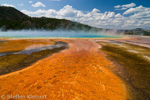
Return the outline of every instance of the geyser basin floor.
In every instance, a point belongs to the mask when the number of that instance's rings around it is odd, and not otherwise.
[[[112,67],[108,66],[108,68],[110,68],[112,70],[119,76],[124,80],[126,81],[129,86],[129,90],[131,91],[133,96],[132,100],[149,100],[150,98],[150,86],[149,88],[150,82],[150,45],[150,41],[148,41],[148,39],[137,38],[139,39],[123,40],[101,40],[100,44],[104,45],[103,46],[102,50],[106,53],[107,53],[109,59],[113,60],[116,65],[116,61],[118,63],[120,64],[115,66],[116,67]],[[133,44],[135,45],[130,45]],[[136,46],[139,45],[141,46]],[[143,46],[145,47],[140,47]],[[129,43],[131,44],[128,44]]]
[[[23,95],[25,96],[30,94],[35,95],[47,95],[47,99],[58,100],[78,99],[82,100],[87,99],[101,100],[99,99],[106,100],[108,99],[113,100],[125,100],[127,99],[126,88],[124,84],[121,80],[105,67],[106,66],[113,66],[111,62],[106,59],[103,53],[98,50],[99,46],[98,44],[92,41],[88,41],[80,39],[75,39],[71,40],[61,40],[69,43],[70,48],[63,51],[59,53],[54,54],[51,56],[47,58],[43,59],[24,69],[16,72],[12,72],[12,73],[0,76],[0,95],[17,95],[15,94]]]
[[[42,46],[51,45],[55,43],[56,42],[50,39],[10,39],[12,38],[9,39],[5,38],[7,39],[3,38],[5,39],[0,38],[0,42],[1,40],[0,45],[0,53],[14,51],[19,51],[23,50],[27,48],[37,46],[35,47],[40,46]]]
[[[33,41],[30,40],[30,42],[30,43],[34,43],[31,45],[31,44],[24,49],[20,51],[15,51],[4,52],[4,49],[2,54],[1,52],[0,55],[0,75],[12,72],[18,70],[20,70],[26,67],[39,60],[40,59],[47,57],[54,53],[58,52],[66,48],[67,48],[67,44],[63,42],[56,42],[56,43],[52,45],[51,43],[55,42],[53,41],[54,42],[50,42],[50,44],[45,46],[46,45],[39,45]],[[27,43],[25,42],[29,42],[29,41],[29,40],[23,40],[24,42],[22,42],[22,45]],[[22,40],[16,40],[16,41],[21,42]],[[6,41],[7,47],[8,45]],[[17,48],[13,48],[15,49],[17,50]],[[10,42],[10,41],[8,42],[9,44]],[[15,42],[13,41],[12,41],[11,42]],[[48,40],[47,42],[49,42]],[[17,45],[16,43],[15,45]]]

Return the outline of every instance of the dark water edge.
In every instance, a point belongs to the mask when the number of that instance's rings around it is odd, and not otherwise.
[[[119,47],[115,47],[112,45],[107,45],[107,42],[102,48],[101,50],[105,53],[107,58],[115,64],[113,65],[117,65],[113,68],[109,68],[109,66],[107,66],[107,67],[123,80],[126,84],[127,85],[127,89],[131,97],[126,99],[129,100],[150,100],[150,62],[146,61],[143,59],[137,54],[136,54],[129,52],[125,51],[123,48]],[[138,49],[145,49],[150,51],[150,49],[142,47],[136,46],[134,46]]]
[[[45,46],[47,47],[36,49],[38,48],[34,49],[31,49],[31,51],[29,50],[18,51],[6,52],[2,53],[0,57],[0,75],[2,75],[13,72],[19,70],[23,69],[24,68],[29,66],[39,60],[47,57],[53,54],[53,53],[57,53],[60,52],[60,51],[65,49],[68,48],[68,44],[64,42],[56,42],[56,44],[52,46],[55,48],[51,48],[50,46]],[[62,45],[58,47],[54,47],[57,45]]]

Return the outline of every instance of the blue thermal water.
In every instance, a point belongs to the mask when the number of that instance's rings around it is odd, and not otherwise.
[[[6,32],[0,31],[0,37],[5,37],[20,38],[116,38],[119,36],[114,36],[106,35],[103,33],[99,33],[87,32],[79,31],[81,32],[71,31],[8,31]]]

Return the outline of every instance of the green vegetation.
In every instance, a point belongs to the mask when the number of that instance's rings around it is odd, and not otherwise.
[[[88,31],[92,29],[96,29],[95,30],[97,29],[90,26],[75,22],[63,19],[48,18],[42,17],[40,18],[30,17],[26,15],[12,7],[6,7],[0,6],[0,26],[4,32],[5,31],[12,29],[10,30],[16,30],[29,29],[33,30],[36,29],[53,30],[59,29],[62,30],[74,30],[76,31],[81,30]]]
[[[25,20],[29,18],[30,17],[26,15],[16,9],[12,7],[8,7],[0,6],[0,18],[1,22],[3,20],[16,20],[14,21],[21,20]]]
[[[143,35],[145,36],[150,36],[150,33],[146,33],[146,34]]]
[[[12,29],[13,30],[31,29],[32,30],[40,29],[49,30],[54,30],[58,29],[63,30],[82,30],[87,31],[92,29],[92,27],[78,23],[63,19],[46,18],[43,17],[41,18],[29,18],[25,20],[16,20],[18,21],[10,20],[0,20],[0,27],[2,27],[2,30],[5,31]]]
[[[50,50],[44,50],[37,52],[33,52],[33,53],[29,55],[23,54],[9,54],[4,56],[0,56],[0,75],[12,72],[18,70],[22,69],[26,67],[39,60],[40,59],[44,58],[52,54],[60,51],[61,50],[65,49],[67,47],[59,47],[61,48],[57,48]]]
[[[125,35],[139,35],[150,36],[150,32],[144,31],[142,32],[135,33],[133,32],[126,32]]]
[[[125,30],[125,34],[128,35],[141,35],[150,36],[150,30],[145,30],[141,28],[135,28],[137,29],[129,30]]]
[[[136,100],[150,100],[150,60],[146,58],[146,57],[150,58],[150,49],[149,49],[142,47],[130,45],[129,44],[119,43],[102,43],[103,47],[102,50],[106,53],[108,54],[108,59],[115,61],[117,61],[123,68],[124,66],[124,70],[119,70],[115,72],[118,75],[124,80],[126,81],[130,88],[131,92],[133,92],[133,98]],[[121,73],[125,73],[126,74],[121,74]],[[117,67],[113,68],[116,69]],[[118,44],[119,44],[121,45],[119,46]]]

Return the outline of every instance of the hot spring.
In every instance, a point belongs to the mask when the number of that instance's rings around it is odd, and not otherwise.
[[[110,35],[106,35],[105,33],[101,32],[102,33],[87,32],[79,31],[81,32],[71,31],[5,31],[7,32],[3,31],[0,31],[0,37],[5,38],[120,38],[120,36]]]

